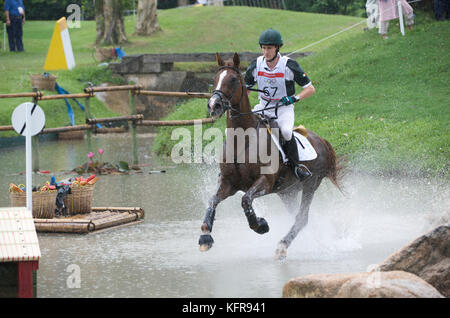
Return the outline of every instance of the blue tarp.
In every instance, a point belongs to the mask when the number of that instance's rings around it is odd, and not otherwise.
[[[70,120],[72,126],[76,125],[75,124],[74,113],[72,108],[67,98],[64,99],[67,107],[68,116]],[[57,90],[58,94],[70,94],[69,92],[60,86],[56,83],[55,84],[55,89]],[[85,107],[77,100],[78,99],[72,98],[73,101],[75,101],[83,112],[85,111]],[[96,124],[98,128],[102,128],[103,127],[99,124]]]
[[[115,48],[116,54],[120,60],[121,58],[122,60],[122,57],[126,56],[125,52],[121,49],[123,48]]]

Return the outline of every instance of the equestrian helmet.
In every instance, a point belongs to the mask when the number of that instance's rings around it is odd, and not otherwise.
[[[259,42],[260,46],[265,45],[271,45],[280,46],[280,48],[283,44],[281,33],[276,30],[269,28],[262,33],[259,38]]]

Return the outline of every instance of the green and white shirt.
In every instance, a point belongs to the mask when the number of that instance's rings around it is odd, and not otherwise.
[[[260,103],[265,105],[269,102],[268,106],[274,106],[283,96],[291,96],[295,94],[295,83],[305,88],[311,85],[311,81],[296,61],[289,58],[278,53],[279,59],[277,65],[271,71],[267,64],[264,56],[261,56],[251,62],[245,74],[245,81],[247,86],[250,87],[257,84],[259,90],[268,91],[271,96],[267,96],[261,92],[259,94]]]

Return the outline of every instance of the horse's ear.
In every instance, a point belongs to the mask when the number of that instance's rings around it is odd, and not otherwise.
[[[235,67],[238,68],[239,68],[240,64],[240,59],[237,53],[236,52],[234,53],[233,62]]]
[[[224,62],[221,58],[219,54],[220,53],[216,53],[216,59],[219,66],[224,66]]]

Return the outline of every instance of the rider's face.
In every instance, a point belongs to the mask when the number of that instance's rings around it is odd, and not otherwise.
[[[276,46],[272,45],[262,45],[261,47],[263,54],[266,59],[271,59],[275,56],[276,52]]]

